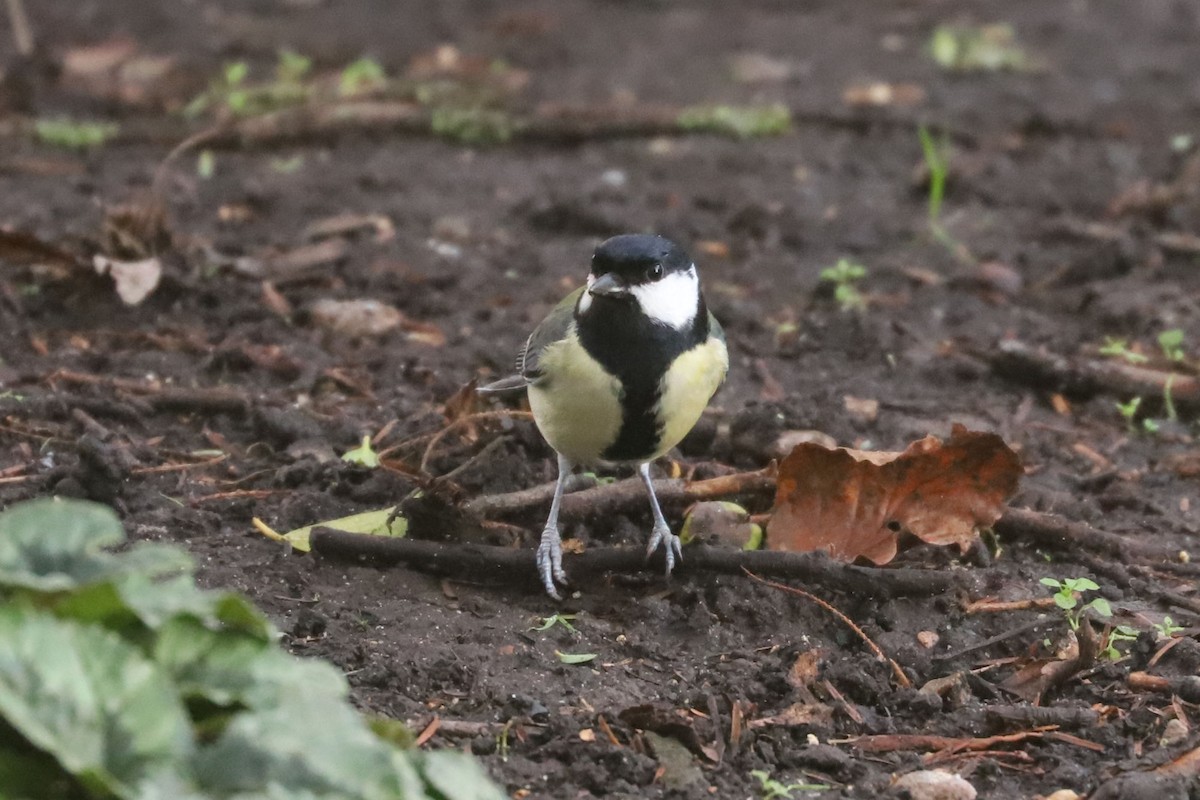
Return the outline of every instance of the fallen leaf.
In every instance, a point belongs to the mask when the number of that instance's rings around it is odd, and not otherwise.
[[[270,539],[287,542],[296,550],[307,553],[311,548],[310,540],[312,529],[319,527],[330,528],[335,530],[361,534],[398,537],[406,536],[408,520],[400,516],[395,516],[396,506],[378,510],[370,511],[330,520],[322,521],[298,528],[283,534],[276,532],[260,519],[256,518],[252,520],[255,528]]]
[[[801,552],[824,550],[837,560],[850,561],[863,556],[877,564],[888,563],[896,554],[900,532],[908,531],[930,544],[957,544],[963,552],[976,539],[979,529],[992,525],[1001,514],[1006,500],[1015,493],[1022,470],[1018,457],[997,434],[970,431],[956,424],[947,443],[931,436],[913,443],[902,453],[861,452],[844,449],[831,450],[812,443],[798,445],[780,464],[775,506],[766,534],[769,549]]]
[[[589,653],[568,653],[556,650],[555,654],[561,663],[571,665],[589,663],[597,658],[597,654]]]
[[[337,300],[325,298],[315,301],[309,308],[312,320],[317,325],[342,335],[358,337],[382,335],[400,326],[404,320],[403,314],[395,307],[374,299]]]
[[[771,726],[793,727],[805,726],[828,727],[833,721],[833,710],[830,706],[820,703],[815,704],[797,703],[789,706],[777,714],[752,720],[747,727],[753,729]]]
[[[155,257],[134,261],[119,261],[98,254],[92,259],[96,272],[101,275],[110,274],[114,281],[117,294],[126,305],[135,306],[140,304],[158,287],[162,274],[161,262]]]

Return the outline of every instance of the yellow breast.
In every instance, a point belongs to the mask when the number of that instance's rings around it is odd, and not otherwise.
[[[601,454],[618,436],[622,421],[619,381],[585,353],[578,339],[573,333],[547,347],[539,357],[539,365],[545,376],[528,388],[529,400],[536,424],[550,446],[576,464],[590,464],[599,460]]]
[[[663,432],[655,458],[664,454],[682,440],[693,427],[724,379],[728,369],[728,354],[725,342],[712,336],[703,344],[688,351],[675,360],[662,380],[662,396],[659,416]]]

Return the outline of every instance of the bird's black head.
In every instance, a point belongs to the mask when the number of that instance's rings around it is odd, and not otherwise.
[[[636,314],[652,324],[690,332],[695,328],[696,320],[706,316],[696,269],[690,257],[682,248],[666,238],[655,235],[629,234],[610,238],[598,246],[594,253],[586,290],[576,308],[577,315],[608,317],[615,325],[625,314]]]
[[[597,247],[592,258],[591,275],[597,279],[610,274],[625,287],[657,282],[675,273],[687,272],[693,266],[690,256],[678,245],[662,236],[646,234],[625,234],[610,238]]]

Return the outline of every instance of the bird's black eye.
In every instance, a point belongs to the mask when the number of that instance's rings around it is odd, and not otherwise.
[[[660,264],[657,263],[647,269],[647,278],[651,281],[658,281],[662,279],[664,275],[664,267]]]

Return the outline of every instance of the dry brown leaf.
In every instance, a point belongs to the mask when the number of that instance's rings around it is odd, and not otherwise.
[[[403,314],[393,306],[371,298],[350,300],[339,300],[324,298],[311,303],[309,309],[312,320],[318,326],[343,335],[358,337],[378,336],[400,326],[404,320]]]
[[[899,533],[908,531],[930,544],[957,544],[963,551],[976,539],[978,529],[992,525],[1001,514],[1007,499],[1015,493],[1022,470],[1018,457],[997,434],[969,431],[957,424],[946,444],[932,435],[912,444],[900,454],[827,449],[815,444],[799,444],[780,465],[775,506],[766,534],[769,549],[801,552],[824,550],[837,560],[850,561],[863,556],[879,565],[895,557]]]
[[[161,262],[155,257],[134,261],[120,261],[97,254],[93,260],[95,271],[101,275],[110,274],[114,281],[117,294],[126,305],[137,305],[144,301],[158,286],[162,276]]]

